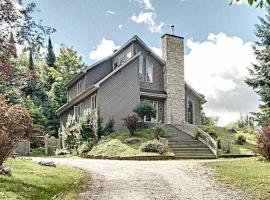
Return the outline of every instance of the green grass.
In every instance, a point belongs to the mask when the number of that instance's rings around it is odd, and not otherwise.
[[[205,166],[215,169],[215,177],[219,180],[229,185],[239,187],[249,192],[251,196],[250,199],[259,199],[270,199],[270,163],[268,162],[258,161],[254,158],[249,158],[247,159],[240,159],[228,160],[206,163]]]
[[[0,175],[0,199],[7,200],[34,200],[38,199],[40,200],[51,199],[55,195],[64,190],[69,191],[74,194],[77,192],[77,189],[87,182],[89,178],[89,174],[84,173],[82,177],[80,175],[80,171],[76,169],[68,167],[61,166],[57,166],[56,168],[41,166],[34,162],[28,161],[18,160],[11,159],[13,160],[8,160],[6,164],[11,168],[13,173],[11,177],[3,176]],[[71,184],[78,179],[76,186]]]
[[[145,142],[150,141],[155,139],[155,136],[151,129],[143,129],[136,132],[135,132],[134,136],[131,136],[129,132],[127,131],[121,131],[112,133],[109,135],[101,139],[98,143],[89,153],[91,155],[100,156],[98,155],[107,156],[160,156],[160,154],[156,153],[143,152],[140,150],[140,146]],[[135,144],[126,144],[124,143],[125,139],[132,138],[130,137],[134,137],[139,138],[143,141]],[[172,155],[172,151],[168,148],[166,148],[166,152],[162,155]]]
[[[237,131],[237,133],[233,133],[229,132],[229,129],[224,127],[214,127],[216,126],[210,128],[215,131],[218,134],[217,139],[220,139],[221,141],[221,145],[224,144],[225,141],[230,140],[228,141],[233,141],[237,139],[238,135],[242,135],[246,137],[246,143],[245,143],[242,145],[232,144],[231,146],[231,150],[230,154],[237,155],[241,155],[254,154],[253,149],[254,151],[255,139],[255,135],[254,133],[250,133],[246,131],[242,130]],[[221,149],[218,153],[223,154],[222,150]],[[201,128],[207,127],[205,126],[198,126]]]

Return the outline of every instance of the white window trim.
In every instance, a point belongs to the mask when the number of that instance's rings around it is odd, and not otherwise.
[[[192,120],[194,125],[195,123],[195,106],[194,101],[190,98],[188,98],[187,101],[187,121],[189,124],[188,119],[188,102],[191,101],[193,106],[192,107],[192,113],[193,111]]]
[[[81,94],[82,92],[82,81],[80,79],[77,83],[77,95]],[[80,85],[80,91],[79,88],[79,83]]]
[[[74,111],[75,121],[77,119],[77,115],[76,110],[79,106],[80,108],[80,114],[78,118],[80,121],[80,119],[82,116],[82,103],[81,103],[77,105],[74,105]]]
[[[97,95],[95,94],[90,97],[91,101],[91,110],[93,111],[97,109]],[[95,98],[95,103],[94,108],[93,110],[92,104],[93,106],[93,98]]]

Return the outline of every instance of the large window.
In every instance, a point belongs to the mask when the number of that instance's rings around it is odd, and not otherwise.
[[[91,109],[94,110],[95,110],[97,106],[96,95],[92,95],[94,96],[91,96]]]
[[[77,95],[79,95],[82,91],[82,81],[81,80],[77,82]]]
[[[146,82],[148,82],[152,83],[153,81],[153,65],[147,58],[146,61]]]
[[[140,80],[143,80],[144,76],[143,75],[144,63],[144,59],[143,55],[140,55],[139,58],[139,76]]]
[[[78,122],[82,114],[82,104],[78,104],[80,105],[74,106],[74,111],[75,121]]]
[[[188,123],[193,124],[194,122],[194,106],[192,101],[190,100],[188,100],[187,105],[187,119]]]
[[[129,51],[125,54],[119,57],[119,65],[123,64],[125,62],[131,58],[132,57],[132,53],[131,50]]]

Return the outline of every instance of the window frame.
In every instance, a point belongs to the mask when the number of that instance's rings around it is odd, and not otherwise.
[[[77,83],[77,95],[81,94],[82,92],[82,80],[79,80]]]
[[[82,103],[75,105],[74,106],[74,111],[75,121],[78,122],[79,122],[82,115]]]
[[[94,94],[90,97],[91,101],[90,104],[91,102],[91,110],[93,111],[97,109],[97,96],[98,95]],[[93,105],[94,102],[94,106]],[[93,100],[94,98],[94,101]]]
[[[145,66],[145,82],[149,83],[153,83],[154,81],[154,74],[153,76],[154,70],[154,66],[152,62],[148,59],[146,59]],[[151,68],[151,73],[152,77],[151,75],[150,80],[148,80],[148,65],[146,65],[150,63],[151,65],[150,64]]]
[[[195,105],[193,100],[189,98],[187,100],[187,122],[191,124],[195,124]],[[189,102],[193,103],[192,104],[192,123],[190,123],[189,118]]]

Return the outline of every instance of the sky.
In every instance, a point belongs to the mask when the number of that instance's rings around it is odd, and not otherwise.
[[[161,55],[161,36],[165,33],[171,33],[170,24],[175,25],[175,34],[185,38],[185,79],[193,88],[206,96],[207,103],[203,107],[207,115],[218,116],[220,125],[225,125],[238,119],[240,115],[256,111],[259,103],[258,98],[252,89],[245,84],[244,80],[248,73],[247,68],[253,66],[250,64],[256,62],[252,49],[252,45],[256,40],[254,33],[254,24],[259,23],[258,16],[262,17],[266,14],[265,10],[248,6],[244,1],[230,6],[228,0],[75,0],[34,0],[39,10],[33,15],[36,20],[42,19],[44,24],[54,27],[57,31],[51,36],[56,52],[60,44],[64,43],[71,46],[82,55],[84,61],[89,65],[110,54],[135,34],[145,41],[154,51]]]

